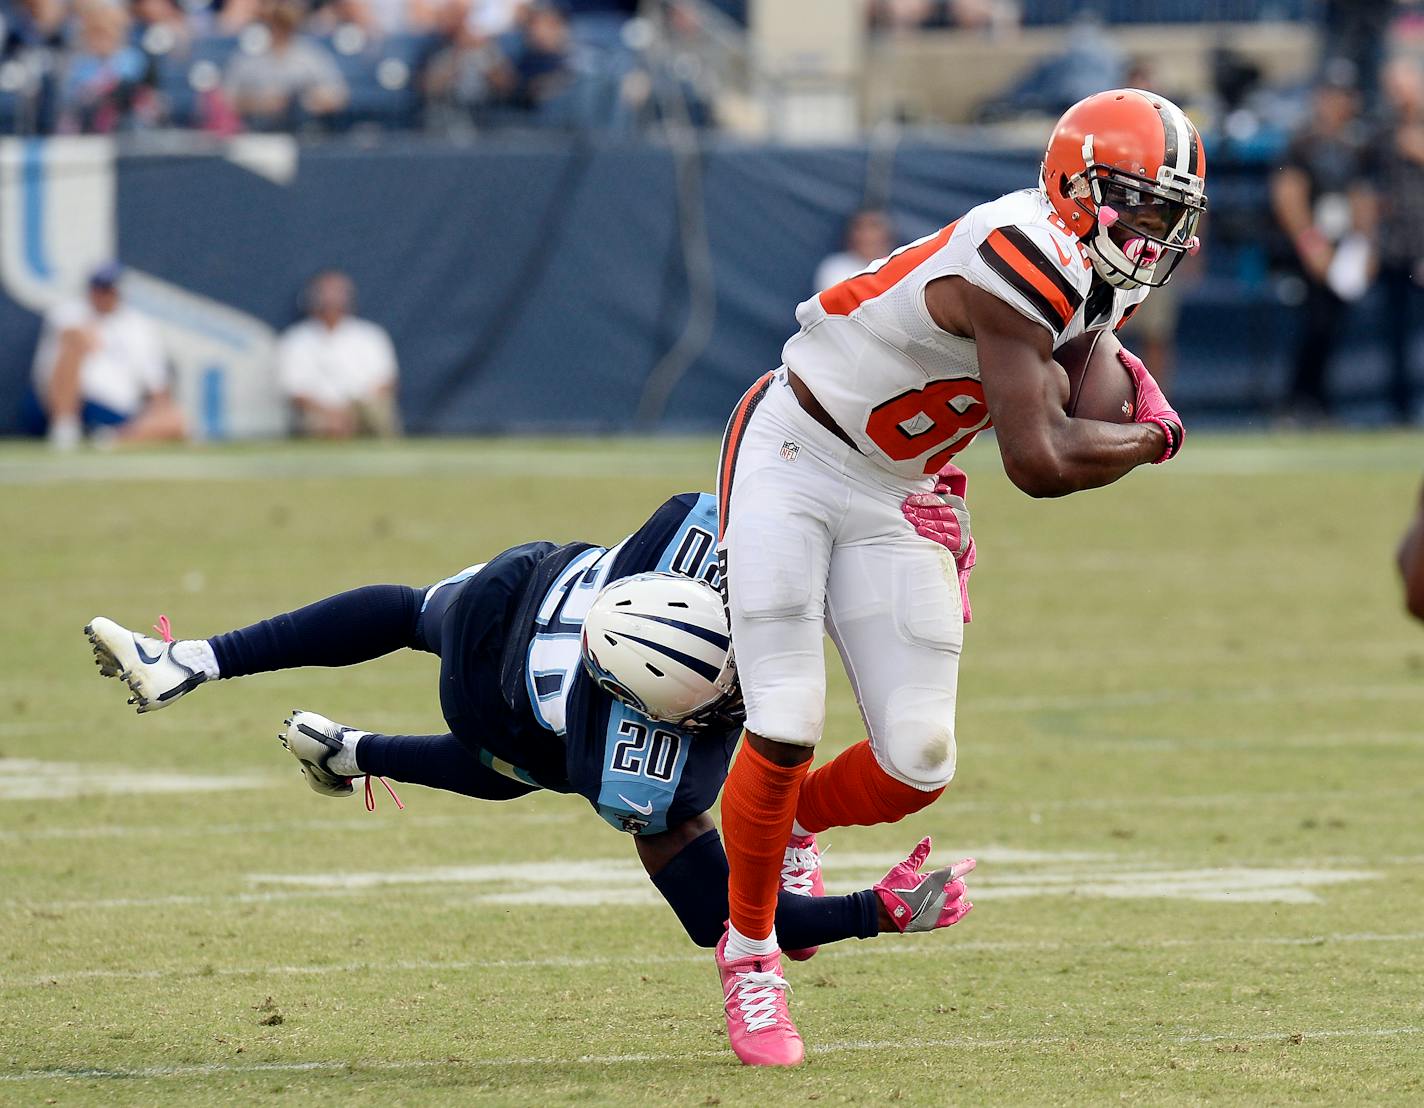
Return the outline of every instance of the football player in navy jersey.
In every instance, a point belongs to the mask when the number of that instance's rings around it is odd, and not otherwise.
[[[673,496],[635,533],[613,547],[533,541],[422,589],[396,585],[365,586],[209,639],[175,641],[161,617],[162,640],[137,634],[101,616],[86,626],[102,674],[124,680],[140,714],[166,707],[206,682],[304,666],[346,666],[407,648],[440,658],[439,695],[448,734],[398,737],[345,726],[312,712],[294,711],[280,739],[299,761],[309,786],[325,796],[351,795],[355,777],[365,777],[367,804],[373,806],[370,778],[389,778],[491,800],[507,800],[540,790],[580,794],[613,827],[633,834],[640,861],[695,943],[714,947],[728,918],[726,854],[709,813],[725,780],[744,718],[717,580],[717,499],[705,493]],[[971,909],[963,880],[974,861],[923,872],[931,844],[925,839],[872,888],[841,897],[823,897],[816,853],[789,846],[777,926],[790,951],[808,958],[821,943],[881,933],[926,931],[954,924]],[[742,1019],[758,1021],[761,1007],[774,1007],[775,985],[734,990]]]

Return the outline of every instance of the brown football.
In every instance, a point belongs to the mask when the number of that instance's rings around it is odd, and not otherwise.
[[[1116,356],[1122,345],[1115,335],[1107,331],[1094,331],[1073,340],[1058,350],[1054,356],[1069,378],[1070,390],[1065,410],[1069,416],[1118,423],[1133,423],[1136,392],[1134,380]]]

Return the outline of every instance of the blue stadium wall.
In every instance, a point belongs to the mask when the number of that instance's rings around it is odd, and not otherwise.
[[[818,260],[837,246],[845,215],[861,204],[874,180],[904,239],[929,233],[977,202],[1036,181],[1036,158],[1022,151],[995,152],[954,144],[905,143],[892,151],[754,147],[714,141],[681,166],[666,146],[545,141],[536,146],[492,143],[456,148],[412,140],[362,148],[343,144],[300,147],[288,178],[275,180],[222,155],[120,155],[113,157],[113,241],[126,264],[279,328],[295,320],[303,282],[320,267],[342,267],[357,281],[361,313],[391,330],[402,365],[400,396],[410,431],[436,434],[531,430],[603,431],[633,429],[652,372],[681,336],[693,304],[712,308],[711,331],[651,424],[661,429],[717,429],[746,385],[775,364]],[[1186,298],[1179,394],[1186,408],[1217,413],[1252,411],[1278,386],[1289,314],[1259,299],[1262,275],[1232,271],[1214,272]],[[0,432],[14,429],[40,318],[0,291]],[[1226,204],[1260,206],[1263,174],[1257,170],[1220,178]],[[39,144],[33,142],[23,187],[45,195]],[[0,234],[35,234],[28,192],[17,223],[6,221]],[[1368,393],[1375,370],[1355,365],[1361,389]],[[698,268],[702,228],[710,266]]]

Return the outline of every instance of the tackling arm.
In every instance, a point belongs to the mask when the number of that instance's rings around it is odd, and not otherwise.
[[[975,866],[970,858],[931,872],[922,872],[931,847],[927,838],[872,888],[844,896],[806,896],[782,890],[778,897],[775,926],[785,949],[802,949],[852,938],[868,938],[883,932],[927,931],[954,925],[972,909],[963,879]],[[705,812],[660,834],[635,836],[637,851],[652,881],[696,945],[711,948],[720,940],[728,914],[728,867],[724,848],[710,816]]]
[[[1407,611],[1416,618],[1424,620],[1424,490],[1421,490],[1420,504],[1416,515],[1402,540],[1397,552],[1397,564],[1403,578],[1405,590],[1405,603]]]
[[[991,294],[959,278],[945,278],[931,283],[926,290],[926,304],[937,324],[948,331],[975,339],[986,401],[993,420],[1006,473],[1016,486],[1033,497],[1056,497],[1113,483],[1135,467],[1168,457],[1180,443],[1168,441],[1168,432],[1155,422],[1124,425],[1068,417],[1064,410],[1069,390],[1066,374],[1054,363],[1050,333]]]

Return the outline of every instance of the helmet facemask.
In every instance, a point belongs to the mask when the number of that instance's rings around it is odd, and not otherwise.
[[[1093,164],[1069,183],[1068,195],[1095,220],[1093,230],[1082,238],[1098,275],[1113,286],[1126,289],[1164,286],[1182,259],[1200,249],[1196,229],[1206,204],[1201,178],[1163,166],[1156,180],[1100,164]]]

